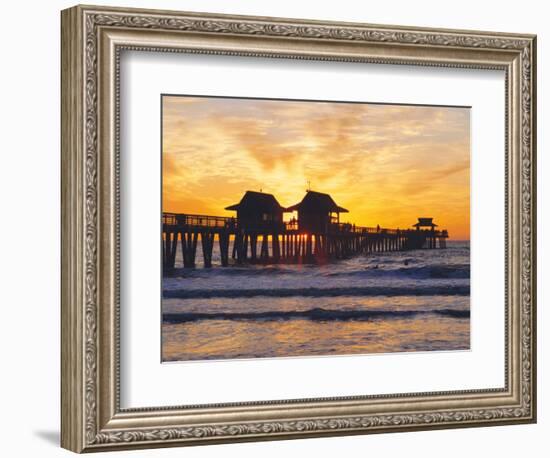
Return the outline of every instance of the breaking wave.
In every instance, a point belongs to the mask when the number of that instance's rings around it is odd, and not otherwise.
[[[248,321],[271,321],[301,319],[317,321],[361,321],[379,319],[393,319],[405,318],[418,315],[434,314],[454,318],[470,318],[469,310],[440,309],[432,310],[402,310],[398,311],[384,310],[334,310],[318,308],[302,311],[283,311],[277,310],[258,312],[211,312],[207,313],[197,312],[163,313],[163,321],[169,323],[174,323],[191,322],[205,320],[225,320]]]
[[[360,287],[325,288],[301,288],[253,289],[225,289],[221,290],[213,289],[184,289],[164,290],[163,297],[167,299],[198,299],[221,298],[246,298],[262,296],[263,297],[291,297],[295,296],[310,297],[366,296],[384,296],[388,297],[399,296],[431,296],[435,295],[446,296],[463,296],[471,294],[469,285],[455,285],[433,286],[406,287],[380,287],[376,286]]]
[[[344,271],[327,273],[326,276],[331,277],[340,277],[344,276],[357,277],[401,277],[421,279],[470,279],[470,267],[468,264],[460,265],[453,265],[441,264],[439,265],[404,267],[393,269],[381,269],[374,267],[367,268],[362,270]]]

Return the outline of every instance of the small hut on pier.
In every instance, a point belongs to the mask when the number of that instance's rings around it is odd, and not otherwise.
[[[327,233],[332,225],[340,223],[340,213],[347,213],[348,209],[338,206],[329,194],[308,190],[302,201],[286,209],[289,212],[298,211],[298,226],[300,231],[307,231],[311,233]]]
[[[239,203],[226,207],[225,210],[237,211],[237,226],[243,229],[254,230],[264,230],[271,229],[278,230],[283,228],[283,213],[284,209],[272,194],[252,191],[246,191]]]
[[[422,228],[428,228],[432,231],[436,230],[435,229],[438,225],[434,223],[433,222],[433,218],[423,217],[418,217],[418,222],[413,225],[416,229],[416,230],[420,230]]]

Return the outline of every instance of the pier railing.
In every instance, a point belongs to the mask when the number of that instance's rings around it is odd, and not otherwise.
[[[162,218],[163,224],[170,226],[192,226],[208,228],[229,228],[236,225],[236,218],[205,215],[189,214],[163,213]]]
[[[377,227],[371,227],[357,226],[353,224],[349,223],[339,223],[335,224],[332,224],[334,232],[338,232],[345,233],[347,232],[357,234],[363,234],[367,233],[370,234],[374,234],[378,233],[395,235],[401,232],[404,232],[397,229],[393,229]]]
[[[235,230],[240,227],[238,219],[233,217],[228,217],[207,215],[193,214],[163,213],[162,218],[162,224],[169,226],[182,226],[199,228],[218,228],[222,229]],[[399,229],[376,227],[357,226],[352,223],[332,223],[328,224],[326,232],[333,234],[343,234],[347,233],[358,234],[378,234],[397,235],[418,232],[416,229]],[[273,222],[269,221],[252,224],[247,224],[246,229],[260,231],[264,230],[289,231],[299,231],[298,220],[294,219],[281,223]],[[448,230],[434,230],[424,229],[419,232],[428,233],[432,233],[438,237],[448,237]]]

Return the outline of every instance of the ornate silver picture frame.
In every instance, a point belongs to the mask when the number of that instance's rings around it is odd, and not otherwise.
[[[85,6],[78,6],[62,11],[62,302],[61,307],[62,329],[62,403],[61,446],[76,452],[83,452],[259,440],[264,440],[525,423],[536,422],[536,196],[535,191],[536,161],[536,36],[528,35],[236,16]],[[183,53],[346,62],[424,66],[503,71],[505,75],[505,188],[502,196],[506,203],[505,242],[502,251],[505,258],[505,336],[504,387],[473,390],[352,396],[342,392],[341,397],[312,398],[182,406],[169,406],[126,409],[121,407],[120,358],[120,228],[119,180],[120,176],[120,56],[126,49],[138,52]]]

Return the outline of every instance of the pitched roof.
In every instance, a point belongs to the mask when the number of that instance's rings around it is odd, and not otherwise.
[[[422,217],[418,217],[418,222],[413,225],[413,227],[430,227],[432,226],[437,227],[438,225],[433,223],[433,218]]]
[[[273,195],[265,193],[252,191],[246,191],[239,203],[226,207],[225,210],[236,210],[234,211],[242,210],[251,212],[268,213],[284,210]]]
[[[302,201],[286,209],[288,211],[296,211],[294,210],[312,212],[320,211],[345,213],[349,211],[342,207],[338,206],[329,194],[312,191],[307,191]]]

